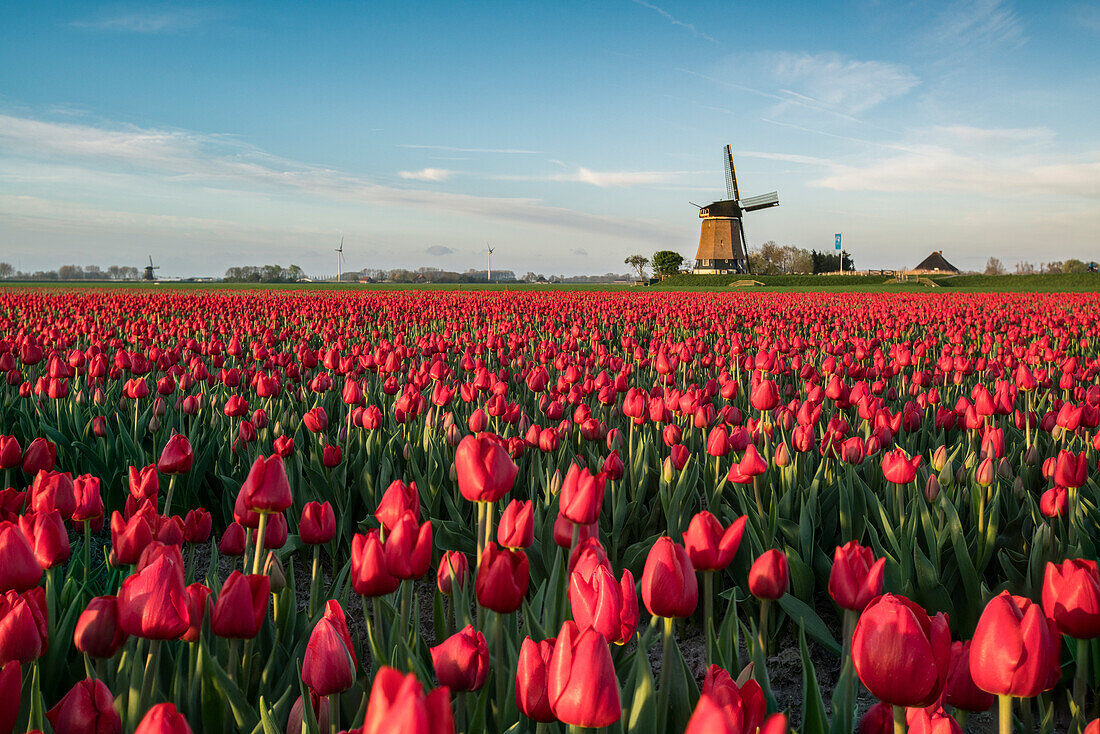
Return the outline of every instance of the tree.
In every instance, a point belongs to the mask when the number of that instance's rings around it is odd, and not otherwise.
[[[988,259],[984,273],[986,275],[1003,275],[1007,272],[1001,261],[997,258],[992,256]]]
[[[4,262],[0,262],[0,278],[6,279],[11,277],[15,272],[14,268],[10,263]]]
[[[830,273],[839,271],[841,262],[839,254],[827,252],[819,252],[816,250],[811,250],[811,261],[814,274]],[[844,271],[855,271],[854,262],[848,253],[844,251],[843,256]]]
[[[652,257],[652,262],[655,273],[662,278],[668,277],[677,274],[684,258],[681,254],[673,251],[666,250],[662,250],[654,253]]]
[[[624,263],[630,266],[637,272],[638,278],[641,281],[646,281],[645,269],[649,264],[649,259],[642,255],[637,254],[627,257],[624,261]]]
[[[1087,265],[1082,261],[1075,259],[1067,259],[1064,263],[1062,269],[1062,273],[1080,273],[1087,272]]]
[[[1033,264],[1027,261],[1019,261],[1015,267],[1015,273],[1018,275],[1026,275],[1035,273],[1035,268]]]

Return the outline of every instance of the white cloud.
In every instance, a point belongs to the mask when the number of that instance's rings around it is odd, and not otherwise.
[[[434,256],[441,256],[453,254],[454,250],[452,248],[440,245],[434,245],[426,248],[427,253]]]
[[[664,9],[656,5],[640,0],[631,0],[636,4],[656,12],[668,21],[672,25],[681,27],[692,33],[695,37],[700,38],[717,43],[716,39],[705,33],[697,29],[693,24],[681,21]]]
[[[570,171],[543,175],[505,174],[486,176],[493,180],[540,182],[561,182],[582,183],[604,188],[615,188],[662,184],[666,184],[686,175],[698,175],[700,171],[597,171],[581,166]]]
[[[212,18],[212,14],[204,8],[156,11],[152,10],[101,17],[95,20],[73,21],[70,26],[86,30],[146,34],[168,33],[192,29],[204,23]]]
[[[828,175],[810,183],[815,186],[842,191],[924,192],[929,193],[944,191],[964,192],[997,198],[1036,197],[1046,195],[1100,199],[1100,155],[1051,163],[1049,156],[980,156],[959,152],[943,146],[924,146],[916,152],[885,156],[859,165],[834,163]]]
[[[959,0],[943,11],[933,29],[933,36],[945,46],[955,49],[986,48],[997,46],[1018,46],[1026,41],[1021,20],[1007,0]]]
[[[418,171],[401,171],[397,174],[403,179],[433,182],[443,182],[450,178],[455,172],[447,169],[431,168],[425,168]]]
[[[464,153],[510,154],[517,154],[521,155],[532,154],[541,154],[542,151],[524,149],[504,148],[489,148],[463,147],[436,145],[420,144],[398,144],[397,147],[412,149],[420,149],[435,150]]]
[[[782,89],[790,98],[804,104],[815,104],[852,114],[857,114],[908,92],[919,83],[919,79],[905,66],[888,62],[853,60],[835,53],[816,54],[783,52],[774,55],[772,62],[774,75],[788,87],[796,87],[801,90]]]
[[[0,113],[0,163],[13,160],[18,164],[41,161],[64,164],[82,171],[81,181],[106,176],[129,180],[131,191],[142,191],[153,181],[247,193],[254,196],[309,195],[333,203],[342,202],[407,207],[526,224],[564,228],[593,234],[640,238],[646,241],[664,243],[677,235],[675,229],[659,223],[594,214],[544,204],[534,199],[480,196],[422,189],[398,188],[377,184],[367,178],[341,171],[278,158],[228,136],[206,135],[188,131],[130,127],[111,129],[81,124],[50,122]],[[19,165],[11,165],[5,179],[19,185]],[[592,181],[614,179],[591,174]]]

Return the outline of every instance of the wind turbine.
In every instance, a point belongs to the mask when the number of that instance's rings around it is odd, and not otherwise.
[[[486,242],[487,252],[487,283],[491,283],[491,256],[494,250],[490,247],[488,242]]]
[[[338,282],[342,282],[342,264],[343,242],[343,237],[342,235],[339,248],[333,250],[338,253]]]

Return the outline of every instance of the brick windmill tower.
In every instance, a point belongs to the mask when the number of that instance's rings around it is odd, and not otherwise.
[[[741,199],[733,161],[731,145],[724,148],[724,158],[727,198],[699,209],[699,216],[702,220],[699,245],[695,260],[694,274],[707,274],[749,273],[749,266],[746,240],[743,227],[743,213],[780,205],[777,192]]]

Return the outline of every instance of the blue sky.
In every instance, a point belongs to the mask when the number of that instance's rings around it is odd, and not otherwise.
[[[547,273],[625,272],[624,257],[668,248],[692,257],[698,238],[697,204],[724,197],[721,146],[732,143],[743,195],[779,190],[782,206],[748,215],[749,243],[778,242],[825,250],[840,230],[859,267],[910,267],[935,248],[961,268],[980,268],[991,254],[1011,262],[1100,258],[1100,2],[1034,3],[982,0],[941,3],[821,2],[784,4],[623,0],[593,3],[72,3],[43,1],[0,5],[0,258],[28,271],[66,264],[139,264],[151,253],[166,275],[222,274],[231,264],[295,263],[314,275],[335,272],[335,244],[344,236],[346,269],[434,266],[457,270],[483,266],[485,241],[495,246],[494,268]]]

